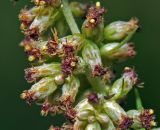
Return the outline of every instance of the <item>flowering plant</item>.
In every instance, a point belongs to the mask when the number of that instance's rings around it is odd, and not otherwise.
[[[149,130],[156,126],[153,109],[144,109],[142,105],[138,91],[136,87],[142,87],[143,84],[139,80],[138,75],[133,68],[125,67],[121,76],[117,80],[113,70],[115,63],[123,62],[129,58],[133,58],[136,54],[134,47],[134,43],[130,42],[131,38],[139,29],[138,18],[132,18],[128,21],[117,21],[105,26],[104,14],[108,11],[101,6],[100,2],[96,2],[96,5],[88,4],[84,4],[77,2],[69,2],[66,0],[32,0],[35,6],[29,9],[25,8],[20,11],[19,18],[21,22],[20,28],[25,36],[25,39],[20,43],[28,57],[29,63],[30,61],[33,67],[25,69],[25,77],[28,82],[33,84],[29,90],[22,91],[21,98],[25,100],[30,105],[34,102],[41,106],[41,116],[64,114],[67,121],[60,127],[51,126],[48,130],[126,130],[130,129],[141,130],[145,129]],[[121,105],[122,102],[133,88],[135,89],[137,109],[125,111]],[[85,19],[80,31],[76,23],[75,18],[76,20]]]

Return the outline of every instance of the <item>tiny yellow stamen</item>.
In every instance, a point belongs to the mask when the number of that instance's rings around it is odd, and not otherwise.
[[[150,124],[152,126],[156,126],[158,124],[154,121],[151,121]]]
[[[150,108],[149,113],[151,116],[154,112],[154,110],[152,109],[151,110]]]
[[[26,98],[26,94],[24,93],[23,92],[20,96],[21,99],[25,99]]]
[[[71,62],[71,66],[74,66],[72,67],[76,66],[76,63],[75,62]]]
[[[124,70],[126,70],[126,71],[131,69],[129,68],[131,67],[125,67]]]
[[[96,7],[98,8],[101,7],[101,4],[98,0],[96,3]]]
[[[90,19],[89,23],[90,22],[91,23],[95,23],[95,19]]]
[[[30,51],[31,49],[32,48],[28,45],[25,46],[25,51]]]
[[[28,57],[28,59],[30,62],[35,60],[35,56],[32,55]]]

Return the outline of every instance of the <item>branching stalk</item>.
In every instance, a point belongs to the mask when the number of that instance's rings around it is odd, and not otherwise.
[[[63,6],[62,7],[63,13],[69,26],[72,33],[73,34],[80,33],[80,32],[77,25],[73,16],[70,8],[68,2],[68,0],[62,0],[62,4]]]

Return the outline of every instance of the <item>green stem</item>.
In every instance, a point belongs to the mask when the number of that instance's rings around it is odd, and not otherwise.
[[[139,92],[137,88],[135,88],[135,92],[136,102],[136,106],[138,110],[142,110],[143,108],[142,102]],[[138,129],[141,130],[145,130],[145,128],[140,128],[142,129]]]
[[[73,34],[80,33],[80,32],[77,25],[73,16],[70,8],[68,2],[68,0],[62,0],[63,8],[62,6],[63,13],[69,26],[72,33]]]
[[[113,53],[118,49],[128,42],[133,36],[138,28],[136,28],[132,31],[131,31],[125,39],[119,43],[120,44],[113,49],[113,50],[108,53],[108,54],[112,54]]]
[[[120,48],[122,46],[128,42],[133,36],[138,28],[135,28],[134,30],[130,32],[126,38],[121,42],[120,43],[118,47]]]
[[[141,99],[139,92],[137,88],[135,88],[135,92],[136,100],[136,106],[138,110],[142,110],[143,108],[142,102]]]

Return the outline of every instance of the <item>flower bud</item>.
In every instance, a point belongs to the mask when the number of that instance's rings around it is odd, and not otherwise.
[[[30,68],[26,69],[25,70],[25,77],[28,82],[33,82],[40,78],[47,76],[53,76],[61,72],[60,68],[60,64],[58,63],[52,63],[48,64],[44,64],[40,66]]]
[[[81,121],[77,119],[74,124],[74,130],[84,130],[86,126],[87,122],[85,121]]]
[[[72,104],[74,102],[78,92],[79,86],[80,88],[80,83],[79,79],[73,76],[71,76],[66,79],[66,83],[62,86],[62,96],[60,98],[61,102],[65,103],[66,105],[67,103]],[[70,100],[71,101],[67,101],[68,97]]]
[[[97,113],[96,116],[96,118],[103,127],[108,128],[108,125],[111,120],[109,118],[106,113]]]
[[[112,99],[117,100],[119,100],[123,98],[130,92],[134,85],[136,85],[138,82],[138,76],[134,70],[128,67],[126,67],[122,76],[122,77],[116,80],[109,91],[109,95],[113,95]]]
[[[54,79],[50,77],[46,77],[42,79],[38,82],[33,85],[30,90],[25,91],[21,94],[21,98],[26,100],[28,102],[26,103],[31,103],[31,102],[44,99],[55,91],[57,88],[56,84],[54,83]]]
[[[29,35],[33,29],[36,29],[40,35],[42,32],[47,30],[49,26],[51,26],[53,23],[54,22],[58,19],[58,16],[59,12],[55,9],[52,7],[48,7],[46,8],[42,8],[42,9],[38,16],[35,17],[35,18],[29,27],[29,29],[23,33],[27,34],[25,35]]]
[[[104,36],[105,40],[110,41],[118,41],[124,39],[128,34],[129,33],[136,29],[138,29],[138,19],[136,18],[132,18],[131,20],[127,22],[121,21],[117,21],[110,24],[105,27],[104,32]]]
[[[89,110],[81,110],[83,111],[79,111],[77,114],[77,117],[79,120],[86,121],[89,119],[87,118],[93,115],[93,112]]]
[[[125,112],[121,106],[114,101],[106,101],[103,106],[105,111],[107,114],[111,119],[114,123],[116,126],[117,124],[117,129],[120,130],[125,130],[129,128],[130,128],[133,123],[133,119],[127,116],[126,112]]]
[[[78,111],[87,110],[94,111],[95,110],[93,106],[88,102],[88,99],[85,99],[81,101],[75,106],[75,110]]]
[[[127,114],[126,113],[120,105],[114,101],[105,101],[104,105],[103,106],[104,110],[114,123],[120,122],[123,118],[123,116],[127,116]]]
[[[134,122],[132,126],[133,129],[137,129],[146,128],[144,129],[149,130],[153,127],[156,126],[156,122],[154,121],[155,119],[154,115],[154,111],[151,109],[146,109],[142,110],[131,110],[127,112],[128,116],[131,118],[133,118],[133,122]]]
[[[29,26],[36,16],[36,13],[33,12],[34,9],[39,7],[33,7],[35,8],[30,8],[32,9],[28,10],[25,8],[21,10],[19,15],[19,19],[22,24],[27,27]],[[25,30],[25,27],[24,29],[22,28],[20,29]],[[22,25],[21,24],[21,26],[22,26]]]
[[[118,47],[120,43],[109,43],[107,44],[102,47],[101,47],[100,51],[102,56],[108,60],[121,61],[123,61],[129,58],[131,58],[135,56],[136,54],[136,53],[134,49],[134,45],[132,43],[128,43],[120,47]]]
[[[86,5],[88,4],[83,4],[79,2],[73,1],[75,2],[71,2],[70,5],[70,7],[72,12],[75,17],[84,17],[87,11],[88,6]]]
[[[101,130],[101,127],[99,123],[98,122],[95,122],[88,124],[85,129],[86,130]]]
[[[82,51],[82,55],[85,62],[90,66],[91,70],[94,70],[95,66],[98,65],[102,66],[102,63],[99,49],[96,44],[92,43],[92,42],[87,40],[86,43],[86,45],[84,47]]]

